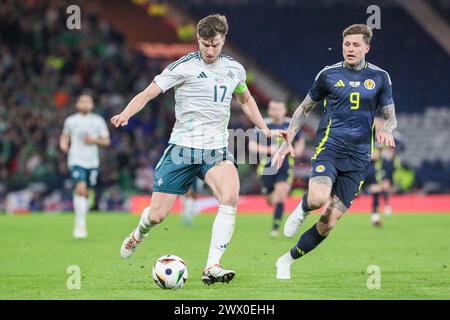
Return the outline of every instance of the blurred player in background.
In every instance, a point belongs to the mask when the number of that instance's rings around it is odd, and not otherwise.
[[[392,208],[389,201],[391,195],[394,191],[393,179],[394,171],[400,160],[396,154],[396,148],[376,146],[373,151],[371,162],[364,184],[368,193],[370,193],[373,197],[371,221],[374,226],[382,226],[381,217],[379,212],[380,202],[380,196],[383,195],[384,205],[383,213],[386,217],[390,217],[392,214]]]
[[[200,210],[197,198],[199,193],[203,187],[203,181],[197,177],[187,193],[181,197],[183,207],[181,213],[182,223],[187,226],[191,226],[193,223],[193,218],[200,213]]]
[[[384,208],[383,212],[386,217],[390,217],[392,214],[392,208],[390,204],[390,197],[394,192],[394,188],[393,177],[396,165],[397,159],[399,162],[399,158],[397,156],[397,152],[395,148],[386,147],[381,150],[382,165],[381,169],[382,173],[382,191],[384,202]]]
[[[364,24],[348,26],[343,32],[342,49],[344,60],[321,70],[316,77],[311,90],[293,115],[288,131],[288,139],[274,156],[272,161],[280,167],[286,155],[293,152],[292,141],[309,114],[319,101],[324,100],[324,111],[317,131],[316,152],[312,159],[312,168],[309,183],[309,190],[304,195],[302,201],[285,222],[284,234],[289,237],[295,235],[308,213],[325,205],[325,208],[318,222],[302,234],[296,245],[276,261],[277,279],[291,279],[290,269],[293,262],[318,246],[328,235],[351,205],[363,183],[370,161],[374,138],[374,120],[377,109],[381,107],[381,112],[385,121],[383,128],[375,133],[378,144],[394,148],[395,144],[392,133],[397,124],[394,102],[392,96],[392,85],[388,73],[374,65],[366,62],[365,56],[369,51],[373,31]]]
[[[371,161],[367,171],[367,175],[364,181],[364,186],[367,192],[372,195],[372,207],[371,220],[372,224],[376,227],[382,226],[382,224],[379,212],[380,195],[383,190],[382,179],[382,169],[381,148],[377,146],[374,149],[371,156]]]
[[[151,229],[163,221],[171,211],[177,196],[185,194],[197,177],[205,181],[219,202],[219,208],[213,226],[208,258],[202,276],[202,281],[206,284],[212,284],[216,282],[230,282],[234,277],[236,272],[223,268],[220,264],[220,260],[231,240],[235,225],[236,211],[239,195],[239,178],[233,155],[227,150],[228,138],[228,125],[230,114],[230,103],[234,94],[247,117],[267,136],[284,134],[269,130],[261,115],[256,103],[246,86],[246,72],[242,65],[232,58],[221,53],[229,29],[225,16],[211,15],[200,20],[197,26],[197,36],[199,51],[188,54],[170,65],[159,75],[153,81],[145,90],[134,97],[121,114],[114,116],[111,121],[115,127],[127,125],[129,119],[138,112],[150,101],[174,86],[176,105],[175,109],[176,121],[168,146],[156,168],[154,178],[154,190],[150,207],[144,209],[139,224],[124,241],[121,248],[121,257],[129,258]]]
[[[87,237],[86,215],[89,210],[89,189],[96,185],[98,176],[100,163],[99,154],[99,146],[104,147],[110,144],[109,132],[105,120],[100,116],[91,112],[94,106],[92,95],[87,94],[81,94],[76,101],[76,108],[78,112],[70,116],[65,120],[62,134],[60,137],[60,147],[63,152],[68,153],[68,167],[75,185],[75,190],[73,200],[73,205],[75,213],[75,222],[73,232],[74,238],[79,239]]]
[[[377,143],[375,143],[371,155],[371,159],[370,164],[367,170],[366,177],[363,185],[367,193],[372,194],[372,204],[371,221],[373,226],[378,227],[382,226],[381,218],[379,213],[380,195],[383,190],[383,186],[382,182],[383,178],[382,168],[383,164],[381,153],[382,147]],[[374,127],[376,132],[381,131],[384,125],[384,121],[381,115],[381,110],[377,110],[376,118],[375,116],[374,121]]]
[[[294,174],[293,170],[294,160],[292,157],[286,157],[280,168],[274,173],[269,158],[261,159],[258,167],[257,172],[260,177],[262,188],[262,192],[266,197],[268,204],[274,207],[273,222],[270,234],[273,237],[278,236],[280,223],[283,215],[285,202],[289,194]],[[287,110],[284,102],[274,101],[270,101],[268,105],[268,118],[264,119],[269,129],[280,130],[284,130],[288,128],[291,119],[286,116]],[[249,140],[249,150],[260,155],[266,155],[271,156],[276,152],[283,139],[280,137],[276,143],[258,135],[256,140]],[[305,145],[304,139],[297,135],[294,146],[296,156],[300,156],[303,152]]]

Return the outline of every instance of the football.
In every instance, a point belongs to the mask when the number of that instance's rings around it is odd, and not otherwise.
[[[188,276],[188,272],[186,264],[183,259],[177,256],[173,255],[164,255],[158,259],[153,266],[152,273],[152,277],[155,282],[160,288],[165,289],[178,289],[182,288],[187,280]]]

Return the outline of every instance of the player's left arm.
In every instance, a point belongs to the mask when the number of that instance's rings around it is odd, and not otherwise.
[[[98,123],[99,129],[99,136],[96,138],[91,137],[88,135],[85,136],[84,141],[87,144],[94,144],[101,147],[105,147],[110,145],[110,137],[108,129],[105,121],[103,119]]]
[[[389,147],[395,147],[395,143],[393,133],[397,126],[397,121],[395,111],[395,107],[392,95],[392,84],[389,76],[387,73],[383,75],[383,87],[380,96],[380,100],[379,102],[381,106],[382,116],[384,120],[384,125],[382,129],[377,132],[377,140],[379,144],[385,145]]]
[[[88,135],[86,135],[84,139],[84,142],[87,144],[94,144],[103,147],[109,146],[110,144],[110,140],[109,136],[107,137],[103,137],[93,138]]]
[[[263,118],[253,97],[250,93],[247,87],[241,91],[235,91],[236,97],[243,111],[246,115],[255,125],[259,129],[268,137],[274,136],[282,136],[285,131],[280,131],[270,130],[267,125]]]
[[[389,147],[395,147],[395,143],[394,138],[392,133],[396,129],[397,125],[397,121],[395,113],[395,107],[393,103],[382,108],[382,113],[384,121],[384,125],[382,129],[377,133],[377,140],[379,144],[385,145]]]

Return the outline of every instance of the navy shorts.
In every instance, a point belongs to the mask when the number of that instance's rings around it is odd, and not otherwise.
[[[204,181],[207,171],[216,165],[226,160],[231,160],[237,168],[236,163],[232,154],[225,148],[208,150],[209,149],[199,149],[170,144],[157,165],[155,171],[153,184],[153,191],[157,192],[181,195],[186,193],[194,182],[197,177]]]
[[[350,208],[352,202],[359,192],[364,182],[370,162],[352,157],[340,158],[335,157],[331,152],[324,150],[311,160],[312,167],[310,175],[310,179],[317,176],[326,176],[330,177],[333,183],[332,194],[339,198],[347,208]]]
[[[280,169],[276,174],[272,175],[261,175],[261,190],[264,195],[271,194],[274,190],[275,184],[279,182],[285,182],[292,183],[293,177],[293,169],[291,168],[286,169],[280,168]]]
[[[380,182],[379,179],[379,175],[375,167],[375,165],[374,163],[370,163],[369,168],[368,166],[366,177],[364,181],[364,185],[367,186],[375,184],[377,184]]]

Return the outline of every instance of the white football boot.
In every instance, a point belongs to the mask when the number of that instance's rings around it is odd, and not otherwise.
[[[125,239],[123,242],[121,247],[120,254],[122,258],[127,259],[131,257],[136,250],[139,245],[141,244],[142,240],[140,241],[135,238],[134,234],[135,230],[133,230]],[[148,234],[143,238],[145,239]]]
[[[289,238],[293,237],[298,231],[300,227],[305,219],[305,217],[301,211],[299,210],[294,210],[294,211],[287,219],[284,226],[284,235]]]
[[[214,265],[204,270],[202,275],[202,279],[203,283],[210,285],[219,282],[229,283],[235,276],[235,272],[233,270],[229,270],[225,269],[220,265],[218,264],[214,264]]]
[[[73,230],[73,237],[76,239],[83,239],[87,238],[88,235],[86,227],[84,226],[75,225],[74,229]]]
[[[291,275],[290,271],[291,265],[294,260],[290,255],[290,251],[279,258],[276,263],[276,279],[283,280],[289,280],[291,279]]]

